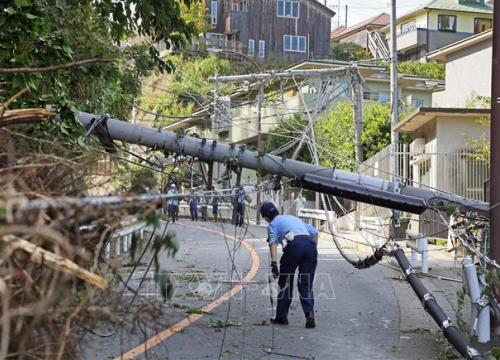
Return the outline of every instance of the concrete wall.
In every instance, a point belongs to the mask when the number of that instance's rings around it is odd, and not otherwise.
[[[438,107],[465,107],[473,94],[484,96],[491,96],[491,73],[492,45],[491,39],[458,51],[448,56],[446,62],[446,90],[439,92],[433,93],[433,106]]]

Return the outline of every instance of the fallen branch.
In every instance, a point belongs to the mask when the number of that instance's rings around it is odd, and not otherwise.
[[[40,108],[27,108],[29,109],[24,109],[6,110],[0,118],[0,128],[11,125],[27,123],[36,122],[42,121],[51,118],[57,114],[54,111],[46,109]]]
[[[63,272],[69,275],[75,276],[88,283],[102,290],[104,290],[107,286],[107,280],[102,277],[88,271],[80,267],[72,261],[37,246],[28,241],[13,235],[3,235],[0,239],[10,247],[15,250],[23,250],[31,255],[31,260],[38,264],[44,264],[54,270]]]
[[[87,65],[97,63],[103,63],[114,62],[114,60],[109,60],[97,58],[92,58],[94,59],[89,59],[77,61],[69,63],[44,67],[40,67],[30,68],[26,67],[14,68],[0,68],[0,73],[25,73],[44,72],[48,72],[75,67],[83,65]]]

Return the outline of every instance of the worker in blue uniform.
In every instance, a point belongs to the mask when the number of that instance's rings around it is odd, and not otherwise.
[[[268,222],[268,241],[270,249],[272,271],[274,278],[278,278],[279,291],[275,318],[270,320],[272,324],[288,325],[287,317],[293,294],[293,283],[295,271],[298,267],[298,274],[297,285],[301,303],[306,319],[306,328],[315,328],[314,311],[314,298],[312,289],[317,262],[317,242],[318,232],[313,226],[306,224],[297,217],[289,215],[281,215],[273,203],[267,202],[260,207],[261,216]],[[278,270],[277,259],[277,248],[279,243],[283,246],[283,254],[280,260],[280,267]]]

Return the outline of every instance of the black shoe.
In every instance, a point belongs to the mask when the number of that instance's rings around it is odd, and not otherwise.
[[[277,317],[275,318],[271,318],[270,320],[271,324],[278,325],[287,325],[289,324],[287,318],[281,318]]]
[[[307,316],[306,318],[306,322],[305,327],[308,328],[315,328],[315,323],[314,316]]]

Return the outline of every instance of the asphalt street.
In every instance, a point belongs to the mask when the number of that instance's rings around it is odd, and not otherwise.
[[[162,267],[169,270],[174,283],[174,293],[170,301],[162,305],[162,313],[139,331],[134,328],[106,338],[88,335],[85,356],[89,359],[112,359],[124,354],[124,358],[154,359],[287,359],[435,359],[445,347],[427,316],[421,309],[407,283],[397,281],[398,272],[379,266],[365,270],[357,270],[342,259],[330,241],[319,242],[319,261],[314,288],[316,301],[315,314],[317,325],[316,329],[307,329],[296,289],[288,326],[270,326],[269,319],[274,316],[270,294],[275,294],[277,284],[269,281],[269,257],[264,227],[250,226],[247,231],[228,225],[181,220],[168,226],[168,231],[174,231],[179,243],[179,250],[175,258],[164,255],[160,260]],[[140,288],[140,301],[162,302],[154,279],[150,275]],[[234,289],[235,295],[223,302],[219,298],[239,284],[247,276],[242,292]],[[413,313],[420,317],[415,327],[407,326],[412,320]],[[148,350],[143,343],[157,334],[163,336],[148,344]],[[172,326],[189,316],[188,321],[172,331]],[[208,304],[212,304],[205,314],[199,310]],[[407,328],[402,329],[402,316]],[[252,266],[256,272],[252,279]]]

